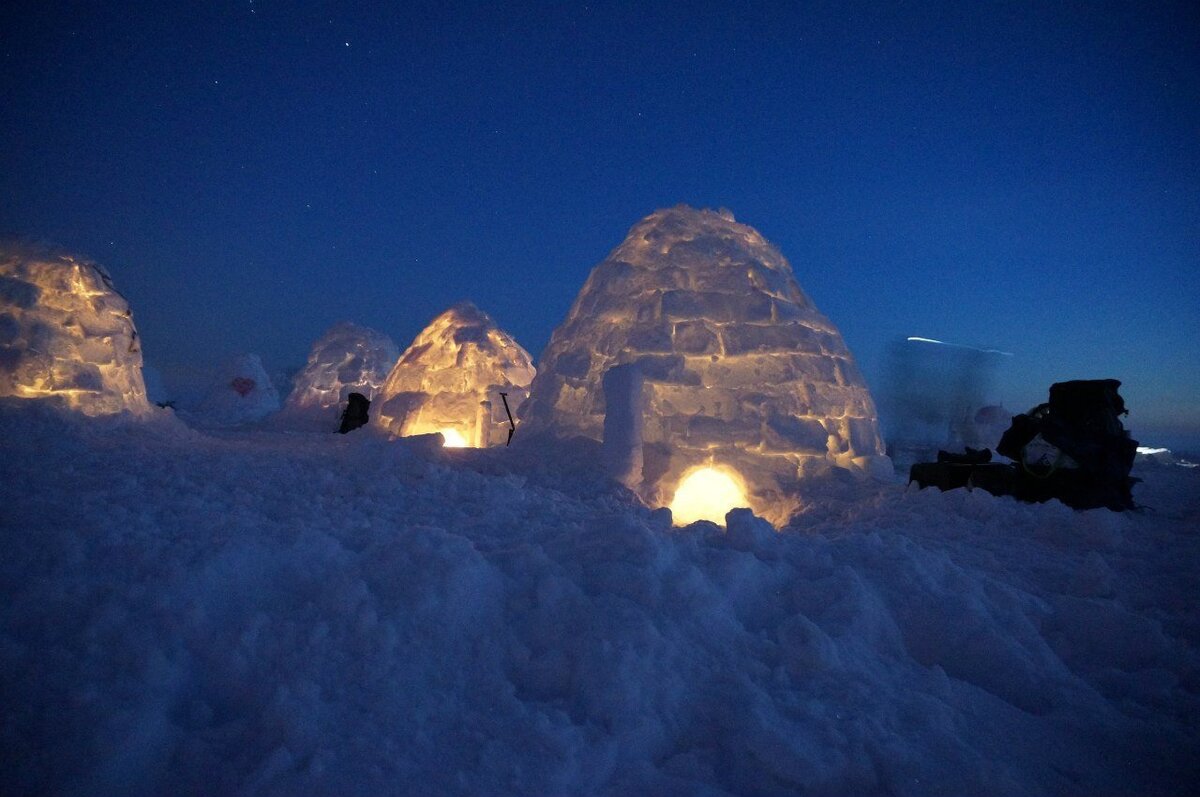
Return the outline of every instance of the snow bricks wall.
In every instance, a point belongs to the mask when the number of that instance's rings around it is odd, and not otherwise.
[[[750,508],[775,523],[784,523],[798,507],[802,478],[834,464],[865,472],[886,463],[873,399],[838,330],[801,290],[786,259],[753,228],[736,222],[731,214],[680,206],[651,214],[633,227],[624,241],[593,270],[563,323],[557,328],[543,357],[522,417],[530,432],[603,439],[605,414],[604,375],[617,365],[634,365],[640,379],[609,379],[609,383],[634,384],[642,417],[640,478],[624,474],[626,483],[652,505],[668,505],[687,472],[713,466],[734,471],[743,483]]]
[[[505,392],[513,413],[525,399],[535,372],[530,355],[486,314],[467,301],[453,306],[433,320],[417,337],[396,363],[382,389],[378,413],[372,408],[373,421],[397,436],[441,432],[448,446],[483,447],[506,443],[509,423],[500,392]]]
[[[143,378],[141,349],[128,303],[114,288],[110,277],[99,265],[65,254],[21,245],[7,244],[0,246],[0,396],[54,397],[86,415],[103,415],[129,411],[139,414],[150,412]]]
[[[374,402],[391,370],[399,358],[399,349],[387,334],[349,322],[341,322],[328,329],[313,345],[304,368],[294,377],[292,390],[284,407],[284,414],[292,418],[303,418],[317,424],[336,429],[349,394],[356,391]]]

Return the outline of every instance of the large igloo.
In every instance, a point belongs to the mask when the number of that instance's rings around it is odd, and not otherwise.
[[[374,402],[401,353],[390,337],[381,332],[349,322],[341,322],[328,329],[313,345],[304,368],[294,378],[292,390],[285,404],[283,414],[290,420],[301,420],[335,429],[350,393],[357,392]]]
[[[482,447],[505,444],[508,439],[509,421],[500,392],[506,393],[508,403],[514,414],[527,396],[535,371],[529,354],[509,334],[500,329],[490,317],[469,302],[459,303],[438,316],[418,335],[393,368],[383,388],[377,410],[372,406],[373,422],[397,436],[442,432],[447,447]]]
[[[95,416],[129,411],[139,415],[150,412],[142,372],[142,352],[128,303],[114,288],[111,278],[101,266],[71,255],[27,245],[0,243],[0,395],[27,398],[52,397],[85,414]]]
[[[787,260],[753,228],[736,222],[731,214],[678,206],[653,213],[635,225],[624,240],[591,274],[544,354],[522,417],[529,433],[585,437],[605,442],[605,453],[620,478],[652,505],[671,505],[678,519],[723,519],[723,511],[698,515],[684,505],[695,498],[723,496],[716,505],[748,507],[779,525],[800,508],[803,478],[836,465],[861,472],[880,471],[886,463],[873,399],[840,334],[799,287]]]

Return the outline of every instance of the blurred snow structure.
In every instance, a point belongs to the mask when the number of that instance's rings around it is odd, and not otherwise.
[[[280,409],[279,396],[258,354],[241,354],[232,358],[224,364],[197,410],[198,414],[205,423],[223,426],[230,426],[257,421]]]
[[[395,365],[383,386],[377,411],[372,406],[372,421],[397,437],[441,432],[447,447],[486,447],[507,442],[509,421],[500,392],[506,393],[509,406],[514,413],[528,395],[535,370],[529,353],[487,315],[470,302],[460,302],[436,317],[415,339]]]
[[[292,390],[282,411],[289,421],[304,422],[332,430],[337,428],[339,418],[350,393],[357,392],[374,402],[389,373],[399,358],[399,350],[393,340],[384,333],[349,322],[341,322],[328,329],[313,345],[305,366],[295,377]]]
[[[737,222],[728,211],[698,210],[682,205],[652,213],[634,226],[623,242],[595,267],[543,356],[522,419],[530,432],[603,441],[611,470],[652,506],[671,505],[677,522],[704,517],[724,523],[724,510],[745,505],[779,526],[799,508],[803,478],[837,465],[863,474],[888,472],[874,401],[838,330],[802,291],[786,258],[755,229]],[[701,498],[725,495],[723,508],[695,516],[675,499],[684,494]]]
[[[0,396],[51,398],[89,416],[108,415],[128,411],[139,415],[151,412],[142,374],[142,352],[128,303],[114,288],[110,275],[98,264],[55,250],[18,243],[0,243]]]

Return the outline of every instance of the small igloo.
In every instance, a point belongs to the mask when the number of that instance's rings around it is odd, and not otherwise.
[[[304,368],[294,378],[292,390],[284,407],[284,415],[293,420],[301,419],[335,429],[350,393],[357,392],[374,402],[400,353],[396,344],[384,333],[349,322],[341,322],[328,329],[313,345]]]
[[[142,414],[150,412],[142,372],[143,359],[139,340],[128,303],[114,288],[111,278],[102,267],[83,258],[29,245],[7,243],[0,245],[0,396],[31,398],[54,398],[89,416],[108,415],[125,411]]]
[[[784,255],[751,227],[736,222],[730,213],[679,206],[651,214],[633,227],[624,241],[591,273],[563,323],[557,328],[542,359],[522,416],[528,432],[603,440],[607,457],[620,478],[652,505],[672,506],[678,521],[705,517],[721,522],[726,504],[746,506],[775,523],[783,523],[799,508],[802,479],[834,464],[865,473],[885,465],[875,406],[867,387],[837,328],[820,312],[800,288]],[[722,506],[698,511],[683,505],[701,497],[719,498]]]
[[[459,303],[435,318],[416,338],[400,358],[386,380],[377,407],[372,407],[372,421],[398,437],[441,432],[448,447],[483,447],[507,443],[510,425],[500,392],[506,393],[509,407],[515,413],[526,397],[535,372],[529,353],[487,315],[469,302]]]
[[[224,426],[231,426],[258,421],[280,409],[279,395],[264,367],[260,357],[252,353],[233,356],[219,370],[197,411],[203,423]]]

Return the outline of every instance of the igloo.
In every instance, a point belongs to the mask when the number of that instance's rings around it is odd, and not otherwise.
[[[725,509],[744,505],[779,525],[799,509],[804,478],[835,465],[861,472],[878,471],[886,464],[873,398],[839,332],[802,291],[786,258],[753,228],[736,222],[731,214],[680,206],[655,212],[635,225],[621,244],[592,271],[565,320],[552,335],[522,415],[528,433],[586,437],[605,443],[605,455],[616,474],[651,505],[672,506],[677,521],[706,517],[722,523]],[[695,509],[697,498],[709,499],[714,507]]]
[[[487,315],[469,302],[459,303],[435,318],[416,338],[400,358],[384,383],[377,410],[372,406],[373,422],[397,436],[442,432],[447,447],[483,447],[506,443],[510,426],[501,393],[506,393],[509,407],[515,413],[526,397],[535,372],[529,353]]]
[[[284,407],[284,415],[291,420],[305,420],[335,429],[350,393],[357,392],[374,402],[399,355],[399,349],[390,337],[378,331],[349,322],[341,322],[328,329],[313,345],[305,366],[295,377],[292,390]]]
[[[114,288],[111,278],[101,266],[71,255],[21,244],[4,244],[0,246],[0,395],[27,398],[52,397],[87,415],[96,416],[129,411],[139,415],[150,412],[142,372],[142,352],[128,303]]]
[[[280,409],[280,402],[278,393],[257,354],[242,354],[231,358],[223,365],[198,408],[198,413],[205,422],[218,425],[235,425],[257,421]]]

